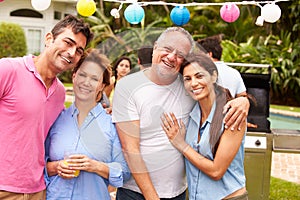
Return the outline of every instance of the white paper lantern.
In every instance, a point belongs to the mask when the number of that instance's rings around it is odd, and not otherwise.
[[[113,17],[117,19],[118,18],[120,18],[119,10],[115,8],[113,8],[110,13]]]
[[[258,26],[263,26],[264,20],[264,19],[262,16],[258,16],[258,17],[255,24]]]
[[[279,6],[274,3],[270,3],[272,4],[266,4],[262,7],[261,11],[261,15],[266,22],[273,23],[277,21],[281,16],[281,10]]]
[[[31,0],[32,7],[36,10],[39,11],[43,11],[47,9],[48,9],[51,4],[51,0]]]

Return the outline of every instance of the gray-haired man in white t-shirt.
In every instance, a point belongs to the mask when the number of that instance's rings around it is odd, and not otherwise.
[[[117,199],[124,200],[139,200],[147,199],[156,200],[161,199],[185,200],[186,182],[184,168],[184,160],[181,154],[172,146],[161,127],[160,117],[163,112],[172,112],[186,123],[194,102],[186,92],[178,72],[182,63],[187,55],[192,51],[194,44],[192,37],[187,31],[180,27],[172,27],[167,29],[162,33],[154,44],[152,62],[152,66],[139,72],[126,76],[117,83],[115,90],[113,102],[113,120],[116,124],[125,157],[132,173],[132,178],[125,184],[123,188],[119,188],[117,192]],[[238,127],[240,122],[245,120],[248,112],[249,104],[247,98],[239,98],[230,102],[225,106],[224,110],[231,108],[228,112],[226,120],[226,125],[231,128]]]

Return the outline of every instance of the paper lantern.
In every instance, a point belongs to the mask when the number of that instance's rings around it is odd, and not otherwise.
[[[94,14],[96,10],[96,2],[95,4],[94,0],[78,0],[76,7],[78,13],[83,16],[86,17],[90,16]]]
[[[279,6],[273,3],[272,4],[268,4],[264,5],[261,9],[261,15],[266,22],[273,23],[277,21],[281,16],[281,10]]]
[[[139,5],[136,3],[134,3],[130,5],[125,9],[124,13],[125,17],[125,18],[129,23],[133,24],[137,24],[141,22],[145,15],[144,9]]]
[[[170,17],[173,23],[179,26],[181,26],[187,23],[188,23],[188,22],[190,18],[190,13],[188,9],[186,7],[182,6],[177,6],[173,8],[170,14]]]
[[[223,5],[220,10],[220,15],[223,20],[230,23],[235,21],[239,18],[240,12],[240,11],[237,5],[233,3],[227,3]]]
[[[262,16],[259,16],[257,19],[255,24],[258,26],[263,26],[264,20]]]
[[[51,4],[51,0],[31,0],[31,4],[34,9],[38,11],[43,11],[47,9],[48,9]]]
[[[111,15],[115,18],[120,18],[119,10],[115,8],[113,8],[110,12]]]

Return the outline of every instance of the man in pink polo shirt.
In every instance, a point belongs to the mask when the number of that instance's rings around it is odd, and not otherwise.
[[[63,85],[56,76],[60,73],[76,66],[81,59],[84,53],[84,49],[93,37],[93,35],[88,25],[84,23],[82,19],[69,15],[55,25],[51,32],[47,33],[45,39],[45,50],[38,56],[31,55],[15,58],[0,58],[0,200],[21,199],[39,200],[44,198],[45,183],[43,174],[45,165],[44,156],[44,141],[50,127],[64,107],[65,94],[65,90]]]

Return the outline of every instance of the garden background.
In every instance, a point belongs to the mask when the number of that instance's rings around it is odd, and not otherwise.
[[[182,27],[186,29],[192,34],[195,40],[198,40],[210,36],[221,34],[223,38],[222,45],[224,50],[222,60],[226,62],[243,63],[251,63],[271,65],[271,83],[270,100],[271,104],[288,105],[279,108],[283,110],[290,110],[291,106],[300,106],[300,41],[299,37],[300,33],[300,0],[293,0],[289,1],[280,1],[275,3],[281,8],[281,17],[276,23],[266,23],[262,26],[255,25],[256,20],[261,11],[260,7],[253,5],[245,5],[239,6],[240,12],[240,16],[234,23],[228,23],[222,20],[220,16],[220,6],[192,6],[188,8],[191,15],[188,23]],[[120,3],[109,2],[101,0],[96,0],[97,9],[93,16],[87,17],[83,17],[91,26],[95,34],[95,38],[89,47],[94,47],[101,48],[113,62],[122,54],[126,54],[132,58],[133,64],[137,64],[136,51],[141,45],[152,45],[154,41],[163,29],[167,27],[174,26],[169,16],[173,6],[161,5],[149,5],[144,7],[145,16],[141,23],[134,25],[130,24],[124,17],[124,10],[129,4],[123,6],[120,12],[120,18],[115,18],[109,14],[113,8],[119,8]],[[10,56],[14,57],[25,55],[27,51],[25,36],[21,27],[16,24],[6,23],[0,23],[0,58]],[[299,193],[300,185],[272,177],[270,191],[270,200],[287,199],[300,199]],[[71,82],[71,72],[65,72],[58,77],[69,87]],[[259,69],[251,69],[239,68],[240,72],[268,73]],[[227,0],[206,0],[207,3],[216,3],[233,2]],[[183,1],[173,0],[174,3],[182,3],[201,2],[187,0]],[[300,112],[299,108],[295,108],[293,112]],[[67,102],[67,108],[71,102]]]
[[[291,1],[279,1],[275,3],[281,8],[281,17],[276,23],[264,23],[262,27],[255,25],[255,21],[260,14],[261,10],[260,6],[250,5],[239,5],[240,15],[238,19],[232,23],[228,23],[222,20],[220,16],[220,6],[191,6],[187,7],[190,13],[190,19],[188,23],[182,26],[192,34],[195,40],[198,40],[209,36],[221,34],[223,39],[222,44],[224,50],[222,60],[226,62],[267,64],[272,66],[270,99],[272,104],[296,106],[300,106],[300,47],[299,43],[300,27],[300,0],[293,0]],[[134,64],[136,64],[136,50],[142,45],[152,45],[155,39],[163,29],[174,25],[170,18],[170,13],[173,7],[168,5],[148,5],[144,7],[145,15],[141,23],[134,25],[130,24],[124,17],[124,10],[130,4],[124,4],[122,9],[120,9],[120,18],[115,18],[109,14],[113,8],[119,8],[120,2],[109,2],[101,0],[96,0],[97,11],[91,16],[87,17],[83,17],[91,26],[95,34],[95,38],[89,47],[104,48],[112,62],[122,54],[126,54],[132,58]],[[11,38],[11,48],[0,49],[0,58],[7,55],[22,56],[26,54],[26,42],[22,42],[22,31],[13,25],[0,23],[0,43],[6,43]],[[70,71],[60,75],[60,79],[64,82],[71,82]],[[242,72],[268,73],[257,69],[253,69],[237,68]],[[206,3],[223,3],[227,0],[207,0]],[[189,0],[183,1],[174,0],[171,2],[180,4],[194,2]],[[18,35],[16,41],[15,34]],[[5,34],[9,36],[4,37]]]

